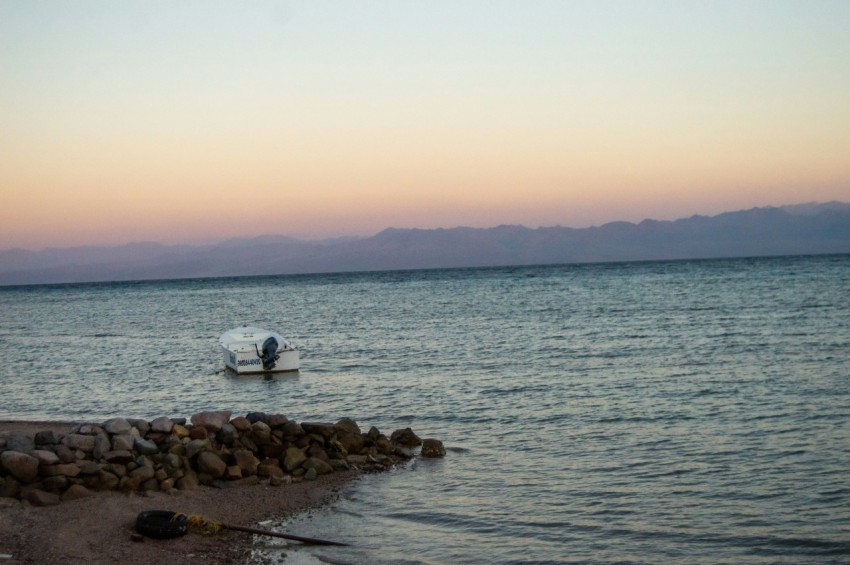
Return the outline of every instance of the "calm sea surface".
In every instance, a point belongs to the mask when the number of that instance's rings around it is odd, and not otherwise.
[[[0,288],[0,419],[104,420],[110,417],[184,417],[207,409],[277,412],[299,421],[334,421],[346,416],[386,432],[409,426],[421,436],[441,438],[450,452],[444,460],[415,460],[391,473],[360,478],[328,507],[284,522],[290,532],[351,542],[352,548],[298,549],[257,539],[257,558],[290,563],[509,563],[513,562],[676,563],[847,563],[850,559],[850,256],[805,257],[402,272]],[[244,323],[277,330],[302,349],[301,373],[267,379],[224,374],[216,343],[221,332]]]

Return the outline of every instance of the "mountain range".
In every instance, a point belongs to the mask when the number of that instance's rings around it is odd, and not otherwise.
[[[850,253],[850,203],[832,202],[758,208],[725,213],[710,217],[697,215],[672,221],[645,220],[639,223],[614,222],[590,228],[542,227],[534,229],[513,224],[489,228],[413,229],[388,228],[371,237],[310,241],[275,235],[229,240],[209,245],[169,245],[148,242],[109,247],[50,248],[38,251],[15,249],[0,251],[0,285],[39,284],[336,272],[550,264],[818,254]]]

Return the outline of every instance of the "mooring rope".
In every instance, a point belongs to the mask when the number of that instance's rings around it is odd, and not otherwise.
[[[175,513],[171,520],[171,521],[175,521],[182,517],[186,517],[188,525],[199,528],[204,535],[215,535],[224,528],[224,525],[220,522],[213,520],[208,520],[199,515],[187,515],[180,513]]]

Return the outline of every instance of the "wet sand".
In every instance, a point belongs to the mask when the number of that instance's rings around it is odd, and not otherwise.
[[[20,563],[45,564],[87,563],[98,564],[125,563],[139,565],[160,565],[167,563],[241,564],[249,560],[254,535],[225,529],[211,537],[192,531],[176,539],[133,541],[136,516],[145,510],[166,510],[201,516],[233,525],[252,526],[267,518],[284,516],[322,505],[333,499],[343,486],[358,476],[356,472],[326,474],[315,481],[273,487],[266,484],[220,489],[204,486],[170,495],[165,493],[125,494],[114,492],[99,492],[83,499],[63,501],[59,506],[34,507],[14,499],[0,498],[0,565]],[[29,434],[45,430],[66,433],[73,424],[49,422],[0,422],[0,431]],[[323,536],[332,540],[333,532]]]

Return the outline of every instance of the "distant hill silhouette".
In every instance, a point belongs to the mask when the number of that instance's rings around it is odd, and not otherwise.
[[[214,277],[231,276],[516,265],[814,254],[850,253],[850,203],[832,202],[761,208],[668,221],[645,220],[639,223],[615,222],[588,228],[547,227],[534,229],[521,226],[506,225],[490,228],[414,229],[389,228],[369,238],[309,242],[279,235],[230,240],[214,245],[172,246],[155,243],[135,243],[113,247],[82,247],[33,251],[17,249],[0,251],[0,285]]]

